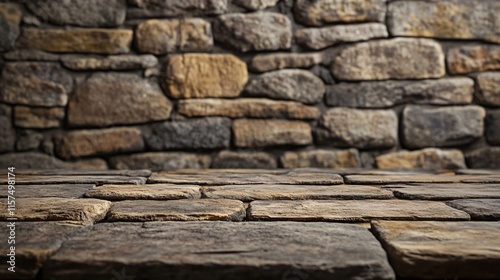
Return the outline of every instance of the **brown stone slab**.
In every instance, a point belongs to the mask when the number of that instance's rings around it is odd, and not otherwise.
[[[243,202],[235,200],[219,199],[198,199],[196,200],[175,200],[163,201],[141,200],[114,202],[108,214],[107,220],[113,222],[122,221],[202,221],[206,220],[213,221],[219,220],[228,221],[241,221],[245,218],[246,214],[245,208]]]
[[[251,202],[248,212],[248,220],[273,221],[281,220],[300,221],[333,221],[356,222],[364,222],[374,220],[469,220],[470,218],[468,214],[450,207],[441,202],[421,201],[387,200],[309,200],[287,201],[271,201],[257,201]]]
[[[359,226],[347,224],[279,222],[274,223],[258,222],[239,223],[217,222],[147,222],[145,223],[105,223],[96,225],[91,233],[80,235],[64,243],[61,249],[50,260],[44,268],[44,276],[53,280],[66,279],[78,280],[82,279],[109,280],[116,274],[131,276],[127,278],[158,280],[171,279],[186,280],[209,279],[354,279],[362,280],[369,279],[387,280],[396,278],[388,263],[386,254],[380,244],[368,230]]]
[[[14,190],[14,196],[17,198],[39,198],[48,197],[71,198],[78,198],[82,197],[84,193],[90,189],[91,189],[96,185],[90,184],[61,184],[59,185],[17,185]],[[8,189],[7,185],[2,185],[0,188],[0,197],[8,197]]]
[[[456,174],[461,175],[500,175],[500,170],[490,169],[461,169],[456,171]]]
[[[11,224],[8,222],[0,222],[1,229],[0,232],[0,237],[6,244],[0,248],[1,259],[0,266],[0,279],[34,279],[45,261],[58,250],[62,242],[70,237],[81,232],[88,228],[75,223],[65,222],[15,222],[15,232],[15,263],[15,272],[8,271],[9,266],[6,255],[10,253],[10,247],[7,243],[11,230]]]
[[[100,175],[76,175],[72,176],[62,175],[20,175],[16,176],[16,184],[61,184],[95,184],[99,185],[108,184],[145,184],[147,179],[144,177],[114,176]],[[3,177],[5,178],[0,178],[0,184],[7,184],[7,177]]]
[[[15,169],[15,174],[30,175],[56,176],[58,175],[75,176],[83,175],[88,176],[116,176],[139,177],[147,177],[151,175],[151,170],[144,169],[140,170],[82,170],[56,169],[34,170],[25,169],[23,170],[19,170]],[[0,174],[4,174],[6,171],[2,170]]]
[[[448,202],[447,204],[452,207],[456,208],[468,213],[474,220],[500,220],[500,199],[461,199]]]
[[[500,176],[494,175],[480,176],[482,175],[458,175],[454,176],[444,175],[427,175],[424,174],[420,175],[390,175],[386,176],[368,175],[351,175],[345,176],[345,182],[352,184],[387,184],[410,183],[482,183],[500,183]]]
[[[398,276],[413,279],[497,279],[500,274],[500,250],[500,223],[494,222],[421,222],[377,221],[372,223],[372,229],[387,251],[390,263]]]
[[[242,200],[242,201],[265,200],[296,200],[315,199],[319,200],[338,199],[389,199],[394,197],[391,192],[378,187],[364,186],[357,185],[351,186],[342,185],[328,186],[300,185],[231,185],[227,186],[218,186],[202,187],[202,193],[203,197],[218,199],[221,198]]]
[[[191,185],[151,184],[150,184],[148,185],[105,185],[89,190],[85,193],[85,197],[109,200],[130,200],[139,199],[143,200],[145,199],[164,200],[187,199],[193,199],[200,198],[201,195],[199,186]]]
[[[468,198],[500,198],[500,185],[496,184],[467,184],[457,183],[455,184],[436,184],[414,185],[410,186],[406,185],[390,185],[386,187],[391,189],[397,198],[406,199],[442,200],[446,200]]]
[[[11,217],[15,217],[20,221],[76,221],[88,224],[94,223],[104,218],[111,205],[111,202],[102,200],[92,199],[50,198],[23,198],[25,199],[16,200],[15,216],[11,216],[7,210],[7,200],[0,200],[0,208],[6,210],[1,212],[0,213],[0,220],[5,221]]]

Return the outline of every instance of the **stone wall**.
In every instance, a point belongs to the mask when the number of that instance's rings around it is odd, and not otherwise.
[[[439,0],[417,1],[355,0],[70,0],[24,0],[20,1],[0,1],[0,84],[0,165],[22,168],[162,169],[183,168],[272,168],[321,167],[340,168],[363,167],[396,168],[500,168],[500,71],[500,42],[500,0]]]

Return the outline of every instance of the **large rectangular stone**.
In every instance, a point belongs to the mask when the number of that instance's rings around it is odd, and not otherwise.
[[[95,184],[99,185],[106,184],[142,184],[146,183],[146,178],[144,177],[123,176],[117,175],[77,175],[73,176],[59,175],[22,175],[20,176],[16,176],[16,184],[20,185],[53,184]],[[3,177],[5,178],[0,178],[0,183],[7,184],[7,177]]]
[[[449,175],[411,174],[404,174],[402,175],[392,174],[387,176],[373,175],[349,175],[345,176],[345,182],[352,184],[382,184],[405,183],[475,183],[500,183],[500,175],[487,175],[483,176],[479,175]]]
[[[396,197],[403,199],[413,199],[436,200],[464,199],[467,198],[500,198],[500,188],[498,185],[480,184],[470,184],[457,183],[453,184],[424,184],[407,186],[409,185],[391,185],[385,186],[391,189]]]
[[[464,199],[454,200],[447,203],[450,206],[458,209],[468,213],[474,220],[492,220],[496,221],[500,220],[500,199]]]
[[[62,126],[65,116],[65,109],[62,107],[45,108],[22,106],[16,106],[14,112],[14,121],[16,126],[24,128],[56,128]]]
[[[352,168],[360,166],[359,152],[355,149],[339,150],[327,150],[319,149],[317,150],[309,150],[298,152],[285,152],[280,159],[284,168],[308,168],[312,167],[323,168]]]
[[[251,120],[241,119],[233,121],[234,142],[237,147],[260,147],[286,145],[307,145],[313,142],[310,125],[306,122],[277,120]]]
[[[162,17],[176,17],[190,15],[200,15],[198,16],[217,15],[226,12],[228,3],[228,0],[152,0],[129,0],[129,4],[133,6],[127,9],[127,18],[139,18]]]
[[[500,69],[500,46],[496,45],[468,45],[466,46],[455,47],[448,50],[447,57],[447,63],[450,74],[463,74],[475,72],[481,72],[489,70],[496,70]]]
[[[60,184],[56,185],[17,185],[15,189],[15,197],[23,199],[26,198],[43,198],[47,197],[70,198],[79,198],[83,196],[88,190],[94,188],[95,184]],[[0,197],[7,197],[9,193],[7,185],[2,185],[0,188],[1,192]],[[16,172],[16,176],[20,174]]]
[[[88,198],[92,198],[108,200],[145,200],[147,199],[160,200],[193,199],[200,198],[201,195],[199,186],[189,185],[158,184],[149,184],[147,185],[104,185],[89,190],[85,192],[84,196]]]

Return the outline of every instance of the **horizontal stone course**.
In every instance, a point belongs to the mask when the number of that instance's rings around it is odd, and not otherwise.
[[[150,184],[148,185],[103,185],[86,191],[84,195],[87,198],[93,198],[107,200],[144,200],[148,199],[157,200],[193,199],[200,198],[200,186],[181,185],[183,186],[164,184]]]
[[[151,0],[128,0],[129,4],[133,6],[127,9],[127,18],[140,18],[163,17],[173,17],[185,15],[216,15],[221,14],[227,11],[228,0],[169,0],[165,1]]]
[[[261,147],[285,145],[304,145],[311,144],[313,141],[309,124],[297,121],[271,120],[252,120],[241,119],[233,121],[234,144],[238,147]]]
[[[191,168],[195,169],[200,168],[209,168],[211,160],[210,156],[191,153],[173,152],[149,152],[145,153],[139,153],[128,155],[113,156],[109,160],[112,168],[123,170],[131,169],[146,168],[155,171]]]
[[[433,170],[451,169],[466,168],[464,156],[460,150],[443,150],[432,148],[427,148],[422,150],[410,151],[402,151],[385,154],[376,157],[377,167],[385,169],[401,169],[399,168],[408,169],[415,169],[419,168]]]
[[[275,70],[294,68],[308,68],[320,63],[322,60],[322,54],[318,52],[314,53],[283,53],[279,53],[265,54],[260,54],[253,57],[249,64],[249,68],[253,71],[260,72],[265,72]]]
[[[214,158],[211,165],[211,168],[217,168],[228,169],[236,168],[269,169],[273,169],[277,167],[277,163],[274,157],[264,152],[243,152],[221,151]]]
[[[61,61],[65,67],[74,70],[130,70],[155,67],[158,63],[158,59],[152,55],[113,55],[105,57],[89,57],[77,55],[67,55],[62,57]]]
[[[321,168],[352,168],[361,166],[358,151],[354,149],[344,150],[319,150],[312,150],[297,152],[287,152],[282,155],[280,159],[283,167],[286,168],[306,168],[310,167]]]
[[[469,46],[454,47],[447,51],[447,65],[450,73],[455,74],[461,74],[500,69],[500,46],[494,45],[467,45]]]
[[[14,122],[16,126],[26,128],[54,128],[61,127],[63,123],[65,116],[65,112],[64,108],[60,107],[44,108],[36,108],[25,106],[16,106],[14,110]]]
[[[409,186],[407,185],[391,185],[385,186],[392,190],[395,196],[402,199],[425,200],[442,200],[480,198],[500,198],[500,188],[492,184],[470,184],[457,183],[453,184],[418,184]]]

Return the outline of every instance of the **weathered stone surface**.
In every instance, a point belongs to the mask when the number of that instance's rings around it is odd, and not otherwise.
[[[481,148],[473,150],[470,152],[465,154],[466,159],[467,163],[470,168],[483,168],[500,169],[500,147],[484,147],[486,148]]]
[[[467,144],[482,136],[483,132],[483,125],[485,114],[485,110],[481,107],[477,106],[457,107],[445,107],[439,108],[412,106],[406,106],[403,112],[403,138],[405,146],[412,148],[435,147],[446,147]]]
[[[133,31],[126,29],[71,29],[50,29],[24,28],[22,35],[18,42],[21,48],[28,48],[51,52],[66,53],[87,53],[110,54],[127,53],[130,51],[130,47],[133,37]]]
[[[500,260],[500,254],[497,249],[500,244],[498,236],[500,232],[500,223],[482,222],[412,222],[378,221],[372,223],[372,229],[388,253],[389,260],[397,275],[404,278],[421,279],[449,279],[453,278],[464,279],[494,279],[499,275],[500,270],[497,264]]]
[[[374,175],[345,175],[345,183],[356,184],[384,184],[407,183],[461,183],[459,182],[468,183],[500,183],[500,176],[496,175],[486,176],[462,175],[453,176],[453,174],[449,175],[448,174],[442,175],[416,174],[392,174],[384,176]]]
[[[191,117],[220,116],[234,118],[242,118],[246,117],[255,118],[279,118],[302,119],[315,119],[319,117],[319,111],[317,107],[310,106],[306,106],[298,102],[290,101],[276,101],[267,99],[253,98],[242,98],[240,99],[202,99],[180,100],[178,103],[178,111],[182,114]]]
[[[129,3],[138,8],[129,8],[127,12],[127,17],[130,18],[166,17],[171,17],[191,15],[215,15],[225,13],[227,9],[227,0],[153,0],[129,0]]]
[[[275,70],[285,69],[292,68],[309,68],[322,61],[322,53],[273,53],[271,54],[260,54],[253,57],[250,63],[249,67],[252,71],[261,72],[265,72]]]
[[[296,1],[294,6],[295,18],[297,21],[306,25],[319,26],[326,23],[345,22],[373,21],[384,22],[386,8],[385,4],[386,0],[362,0],[358,1],[340,0],[321,0],[317,1],[301,0]]]
[[[0,155],[0,167],[5,168],[10,167],[13,165],[19,169],[37,169],[64,168],[68,168],[68,165],[64,162],[58,159],[45,154],[34,152],[27,152],[25,153],[12,153],[4,154]]]
[[[22,130],[18,135],[16,145],[16,150],[19,151],[33,150],[38,149],[41,143],[44,139],[45,138],[43,134],[35,132],[36,131],[26,130]]]
[[[397,136],[398,122],[396,114],[392,111],[376,110],[360,110],[345,108],[335,108],[327,111],[320,119],[320,126],[325,129],[319,129],[318,133],[322,135],[324,141],[334,146],[343,147],[352,147],[369,149],[380,148],[388,148],[394,146],[397,142]]]
[[[326,102],[329,106],[345,107],[380,108],[393,106],[406,103],[425,104],[439,105],[460,104],[469,104],[473,101],[474,87],[474,81],[469,78],[462,77],[460,78],[446,78],[435,80],[413,81],[384,81],[352,83],[341,83],[327,87]]]
[[[396,36],[430,37],[456,39],[480,39],[492,42],[500,43],[500,34],[496,28],[498,24],[498,20],[496,11],[500,10],[500,2],[493,0],[477,0],[473,1],[463,0],[446,0],[435,2],[413,1],[401,1],[390,3],[388,10],[388,24],[391,35]]]
[[[291,28],[292,28],[290,20],[283,14],[267,12],[258,12],[249,14],[235,13],[219,16],[214,24],[214,32],[215,40],[228,45],[242,52],[287,49],[291,48],[292,35]]]
[[[480,103],[486,105],[491,106],[500,107],[500,72],[490,72],[486,73],[482,73],[477,76],[477,82],[479,86],[479,90],[476,95]]]
[[[251,10],[259,10],[264,9],[275,6],[278,2],[280,0],[234,0],[233,3],[237,5],[245,8]]]
[[[23,198],[16,206],[15,216],[20,221],[77,221],[87,224],[91,224],[99,221],[104,218],[111,205],[111,202],[97,199],[84,199],[62,198],[47,197],[45,198]],[[0,219],[5,220],[9,217],[8,212],[4,211],[3,213],[0,213]],[[7,201],[5,200],[0,202],[1,207],[7,210]]]
[[[245,92],[253,96],[264,96],[276,99],[282,99],[299,101],[305,103],[317,103],[321,101],[325,92],[325,88],[322,80],[309,71],[296,69],[285,69],[262,74],[251,80],[245,88]]]
[[[419,168],[432,170],[453,169],[466,168],[464,156],[460,150],[444,150],[432,148],[425,149],[414,151],[402,151],[385,154],[376,157],[376,161],[378,168],[389,169],[398,169],[402,168],[407,169],[415,169]]]
[[[409,185],[391,185],[385,186],[392,190],[395,196],[402,199],[433,200],[446,200],[472,198],[500,198],[500,189],[497,185],[479,184],[467,184],[457,183],[455,184],[424,184],[407,186]]]
[[[229,119],[225,118],[205,118],[198,119],[168,122],[158,124],[154,124],[144,128],[143,132],[146,143],[149,148],[153,150],[176,149],[205,149],[228,148],[230,144],[231,134],[231,123]]]
[[[336,56],[332,64],[332,72],[335,77],[340,80],[375,80],[398,79],[414,79],[437,78],[441,77],[445,75],[445,62],[443,53],[440,45],[435,41],[424,39],[395,38],[395,39],[382,40],[359,43],[347,47]]]
[[[263,152],[242,152],[222,151],[217,154],[212,163],[211,168],[224,168],[222,169],[230,168],[261,169],[272,169],[277,168],[277,163],[274,157],[267,153]]]
[[[203,278],[208,275],[212,278],[221,279],[232,278],[237,274],[239,279],[278,279],[300,275],[306,275],[312,279],[320,278],[335,279],[381,279],[386,280],[395,278],[384,251],[378,242],[365,228],[356,225],[324,223],[296,223],[282,222],[274,223],[182,222],[148,222],[138,223],[97,224],[91,234],[84,234],[65,242],[64,246],[51,258],[44,270],[44,275],[54,279],[65,278],[78,279],[83,274],[94,279],[110,279],[112,267],[126,267],[127,275],[140,275],[151,280],[181,278],[190,280]],[[81,244],[94,244],[90,246],[81,246]]]
[[[306,168],[310,167],[327,168],[352,168],[360,166],[359,152],[353,148],[348,150],[313,150],[298,152],[287,152],[282,155],[280,159],[281,163],[284,168]]]
[[[44,263],[58,250],[63,242],[70,237],[82,232],[86,228],[73,222],[16,222],[15,233],[15,246],[16,250],[15,261],[16,264],[14,273],[8,270],[10,266],[6,256],[10,251],[7,245],[0,249],[4,261],[0,263],[0,279],[35,279]],[[0,226],[5,230],[0,231],[0,237],[3,240],[10,240],[9,222],[0,222]]]
[[[189,169],[207,168],[210,166],[211,158],[207,155],[200,155],[196,154],[175,152],[167,153],[156,152],[154,153],[144,153],[111,157],[110,162],[111,167],[117,169],[139,169],[146,168],[155,171],[191,168]]]
[[[152,53],[157,55],[164,54],[171,52],[182,51],[200,51],[210,49],[213,45],[213,40],[211,27],[210,23],[202,19],[196,18],[189,18],[185,19],[155,20],[149,20],[142,23],[137,27],[136,34],[136,40],[139,51],[143,53]]]
[[[126,201],[114,202],[107,216],[107,221],[200,221],[241,221],[246,217],[246,212],[242,201],[222,199],[204,199],[188,200],[182,199],[180,200],[161,201],[149,200]]]
[[[19,27],[21,20],[22,12],[18,5],[11,3],[0,3],[0,32],[3,36],[0,36],[0,51],[4,51],[14,49],[16,41],[20,33],[20,29]]]
[[[66,159],[70,158],[104,154],[111,154],[119,152],[129,152],[140,151],[144,149],[144,144],[140,129],[136,128],[108,128],[110,129],[90,130],[74,131],[66,133],[57,138],[56,151],[59,156]]]
[[[117,176],[140,177],[149,177],[153,171],[144,169],[142,170],[75,170],[53,169],[34,169],[29,170],[23,169],[25,170],[17,170],[15,174],[30,175],[35,175],[56,176],[60,175],[73,176],[78,176],[82,175],[91,176]]]
[[[233,121],[234,144],[238,147],[260,147],[284,145],[307,145],[313,142],[310,125],[304,122],[279,120],[251,120],[241,119]]]
[[[152,55],[114,55],[106,57],[92,57],[84,56],[70,55],[62,57],[62,62],[65,67],[74,70],[128,70],[157,67],[158,59]]]
[[[500,169],[459,169],[461,170],[457,170],[454,172],[458,175],[500,175]]]
[[[88,79],[77,87],[73,96],[68,105],[68,124],[71,126],[97,126],[101,127],[116,124],[130,124],[169,119],[172,108],[170,101],[166,98],[161,89],[155,82],[144,79],[134,74],[114,73],[95,73]]]
[[[27,49],[17,49],[10,52],[8,52],[3,55],[4,59],[14,61],[59,61],[60,59],[60,55],[45,52],[37,50]]]
[[[58,63],[15,62],[17,63],[8,63],[4,65],[0,82],[0,101],[13,104],[18,104],[34,106],[43,106],[47,107],[56,106],[65,106],[67,102],[68,98],[67,94],[73,89],[73,79]]]
[[[271,221],[281,220],[298,221],[338,221],[361,222],[377,220],[469,220],[470,218],[468,214],[450,207],[441,202],[427,201],[387,200],[369,200],[309,200],[287,201],[253,201],[248,210],[248,220]]]
[[[16,126],[26,128],[55,128],[61,126],[65,116],[65,109],[61,107],[57,107],[47,108],[38,107],[16,106],[14,112],[14,122]]]
[[[15,191],[15,197],[23,199],[26,198],[45,198],[49,197],[66,198],[80,198],[90,189],[94,188],[95,184],[60,184],[56,185],[20,185],[16,186]],[[8,193],[8,189],[6,185],[1,187],[2,191],[1,197],[7,197]],[[21,176],[17,171],[15,174]]]
[[[80,0],[58,1],[28,0],[26,4],[29,10],[37,16],[47,21],[61,25],[73,25],[91,27],[105,26],[109,27],[121,25],[125,21],[127,4],[126,6],[126,0],[110,0],[106,1],[94,0]]]
[[[105,185],[89,190],[85,193],[85,197],[108,200],[145,200],[149,199],[158,200],[194,199],[199,198],[201,195],[199,186],[187,185],[156,184],[150,184],[148,185]]]
[[[224,54],[184,54],[170,56],[167,62],[165,77],[163,83],[165,89],[170,97],[178,98],[238,97],[248,80],[248,74],[246,64],[235,56]]]
[[[142,177],[137,177],[114,175],[98,175],[94,176],[84,175],[76,175],[72,176],[60,175],[24,175],[24,176],[16,178],[16,185],[33,185],[37,184],[41,185],[60,184],[94,184],[98,185],[107,184],[146,184],[146,178]],[[0,179],[0,183],[7,184],[7,179]]]
[[[312,28],[300,29],[295,33],[295,37],[298,43],[306,46],[312,49],[318,50],[344,42],[352,42],[363,41],[375,38],[381,38],[388,37],[388,33],[385,25],[380,23],[364,23],[366,24],[342,25],[337,25],[319,28]]]
[[[500,220],[500,199],[461,199],[448,202],[448,205],[466,212],[475,220]],[[498,193],[498,185],[493,187]]]
[[[15,131],[12,125],[12,112],[11,107],[0,103],[0,133],[3,137],[0,137],[0,152],[6,152],[14,150],[14,146],[16,139]]]
[[[500,145],[500,110],[490,110],[492,111],[488,111],[486,116],[485,123],[485,135],[488,142],[493,145]]]
[[[463,46],[450,49],[447,54],[447,62],[449,71],[454,74],[461,74],[475,72],[480,72],[490,70],[500,69],[500,46],[492,45],[478,45],[474,46]]]

